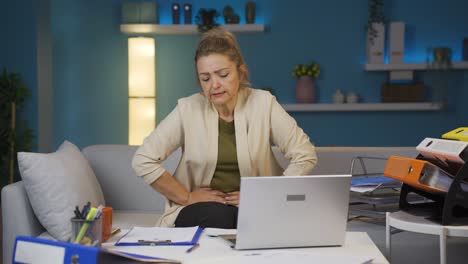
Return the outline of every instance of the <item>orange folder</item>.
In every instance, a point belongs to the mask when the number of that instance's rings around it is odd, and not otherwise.
[[[412,186],[432,193],[447,192],[453,180],[451,175],[430,162],[413,158],[397,156],[389,156],[384,172],[385,176],[392,178]]]

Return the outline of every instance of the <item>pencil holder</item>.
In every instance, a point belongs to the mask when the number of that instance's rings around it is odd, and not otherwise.
[[[71,242],[89,246],[101,246],[102,238],[102,224],[101,217],[93,220],[89,220],[73,218],[71,219],[72,227],[72,238]]]

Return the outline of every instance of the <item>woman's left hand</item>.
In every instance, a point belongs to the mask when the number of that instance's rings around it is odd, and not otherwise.
[[[226,193],[225,200],[226,200],[226,204],[236,206],[238,207],[239,205],[239,191],[235,191],[237,192],[232,192]]]

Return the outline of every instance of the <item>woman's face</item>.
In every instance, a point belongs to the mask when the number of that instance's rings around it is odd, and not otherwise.
[[[235,105],[239,88],[241,77],[235,63],[226,56],[221,54],[211,54],[207,56],[200,57],[197,62],[197,67],[198,77],[205,96],[207,97],[209,101],[216,105]]]

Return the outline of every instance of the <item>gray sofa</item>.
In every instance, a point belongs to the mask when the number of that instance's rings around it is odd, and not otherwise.
[[[107,205],[113,207],[114,211],[113,220],[114,226],[126,228],[134,225],[145,226],[153,226],[164,209],[164,197],[155,191],[141,179],[136,177],[131,167],[131,160],[137,147],[122,145],[94,145],[85,148],[82,152],[89,162],[102,188]],[[46,236],[45,231],[35,216],[24,188],[22,181],[7,186],[2,189],[3,244],[3,263],[11,263],[15,237],[19,235],[38,236]],[[317,151],[319,162],[312,174],[337,174],[350,173],[350,164],[355,156],[371,156],[386,157],[390,155],[401,155],[411,157],[416,155],[414,148],[398,147],[317,147]],[[175,151],[164,163],[164,167],[172,173],[177,166],[180,156],[180,151]],[[274,152],[281,166],[286,167],[288,162],[275,147]],[[382,165],[371,165],[366,168],[371,171],[382,171]],[[363,172],[360,166],[357,166],[352,174],[359,174]]]

